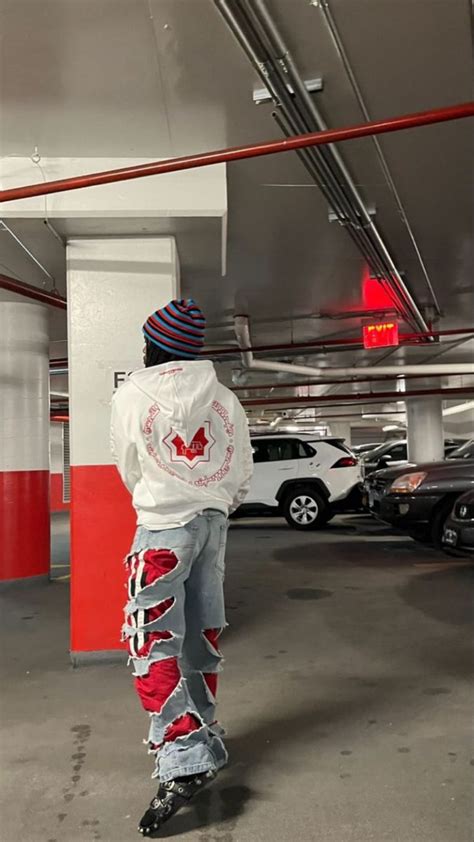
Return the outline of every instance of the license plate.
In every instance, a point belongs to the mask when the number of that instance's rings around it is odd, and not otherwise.
[[[443,542],[450,546],[456,546],[458,541],[458,535],[456,531],[451,529],[445,529],[443,537]]]

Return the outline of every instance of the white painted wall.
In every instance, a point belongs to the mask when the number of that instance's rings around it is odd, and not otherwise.
[[[0,471],[29,471],[49,469],[49,429],[48,314],[46,308],[38,304],[0,301],[0,456]]]
[[[114,372],[142,368],[142,351],[144,343],[142,326],[149,314],[173,298],[179,297],[179,261],[174,239],[170,237],[130,238],[72,239],[67,247],[69,389],[70,395],[71,465],[106,465],[112,462],[109,444],[110,403],[114,388]]]

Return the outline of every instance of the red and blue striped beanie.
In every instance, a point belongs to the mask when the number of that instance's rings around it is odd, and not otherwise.
[[[143,326],[144,335],[150,342],[171,354],[175,354],[184,359],[195,359],[200,353],[204,345],[205,317],[193,299],[172,300],[164,307],[151,314]]]

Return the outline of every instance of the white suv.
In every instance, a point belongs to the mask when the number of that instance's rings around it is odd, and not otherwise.
[[[239,516],[275,513],[283,514],[290,526],[297,529],[317,529],[326,524],[336,512],[349,508],[357,508],[361,497],[360,488],[361,474],[358,460],[340,438],[320,438],[309,435],[292,436],[266,435],[252,438],[254,457],[254,473],[248,496],[238,511]]]

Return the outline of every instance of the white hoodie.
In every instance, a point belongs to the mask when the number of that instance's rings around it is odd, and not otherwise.
[[[241,504],[248,491],[253,469],[252,453],[245,413],[235,394],[218,382],[213,364],[209,360],[172,362],[136,371],[116,393],[112,399],[111,447],[120,475],[132,495],[138,523],[151,531],[183,526],[198,514],[209,508],[221,511],[227,515]]]

